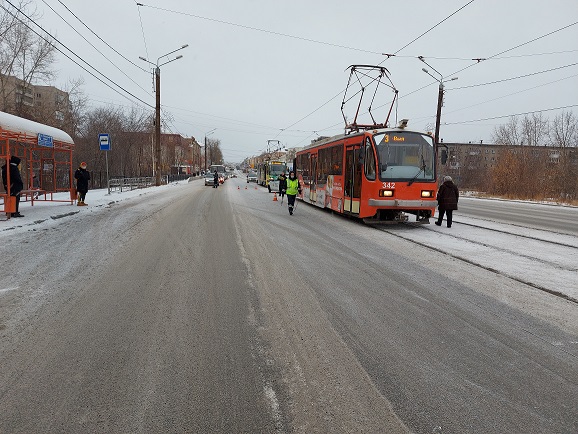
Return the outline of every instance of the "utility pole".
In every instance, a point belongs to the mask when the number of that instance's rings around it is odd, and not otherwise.
[[[205,164],[204,162],[205,171],[206,173],[207,167],[207,136],[211,134],[215,131],[216,131],[216,128],[215,128],[205,133],[204,141],[205,147]]]
[[[158,58],[156,64],[141,56],[139,58],[144,61],[154,66],[155,66],[155,87],[156,95],[155,118],[155,144],[154,152],[155,160],[154,164],[155,168],[155,182],[156,186],[161,186],[161,131],[160,112],[161,108],[160,99],[160,67],[175,60],[182,58],[184,56],[180,55],[161,64],[159,64],[161,58],[165,57],[189,46],[186,44],[179,48],[168,53]]]
[[[439,84],[438,99],[436,117],[434,140],[436,147],[439,143],[439,134],[441,118],[441,113],[443,102],[443,100],[444,86],[442,81],[440,81]]]
[[[161,140],[160,109],[160,68],[157,64],[155,71],[156,87],[156,99],[155,122],[155,163],[156,167],[155,172],[155,185],[160,187],[161,183]]]
[[[426,68],[422,68],[422,71],[429,75],[431,77],[435,79],[439,83],[438,98],[436,116],[436,123],[434,136],[434,140],[436,147],[436,155],[437,153],[437,147],[440,142],[439,134],[441,119],[441,113],[443,104],[444,88],[444,78],[442,74],[430,65],[424,60],[423,56],[417,57],[424,63],[437,73],[440,77],[439,79],[431,74]],[[449,81],[457,80],[459,77],[454,77],[449,79]]]

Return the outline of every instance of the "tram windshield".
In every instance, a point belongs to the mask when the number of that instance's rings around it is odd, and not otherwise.
[[[380,180],[385,181],[398,180],[424,180],[429,181],[434,180],[434,149],[432,137],[424,134],[406,131],[391,132],[378,134],[374,135],[378,159],[378,171]]]
[[[286,172],[286,165],[283,163],[272,163],[270,166],[270,174],[273,176],[278,176],[283,173]]]

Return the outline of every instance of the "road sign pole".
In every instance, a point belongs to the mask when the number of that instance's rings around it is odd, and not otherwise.
[[[110,196],[110,183],[109,179],[108,160],[108,152],[111,148],[110,135],[108,134],[99,134],[99,140],[100,150],[105,152],[106,169],[107,187],[108,193]]]
[[[109,173],[108,162],[108,152],[105,153],[106,159],[105,158],[106,163],[106,167],[107,185],[108,194],[109,196],[111,192],[110,187]]]

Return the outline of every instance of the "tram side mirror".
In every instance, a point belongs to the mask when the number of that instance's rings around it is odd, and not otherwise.
[[[445,165],[447,162],[448,156],[447,149],[446,151],[445,149],[441,151],[441,161],[442,165]]]

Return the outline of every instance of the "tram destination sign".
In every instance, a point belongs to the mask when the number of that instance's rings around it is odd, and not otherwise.
[[[39,133],[37,139],[39,147],[40,146],[53,148],[54,147],[53,138],[52,136]]]

